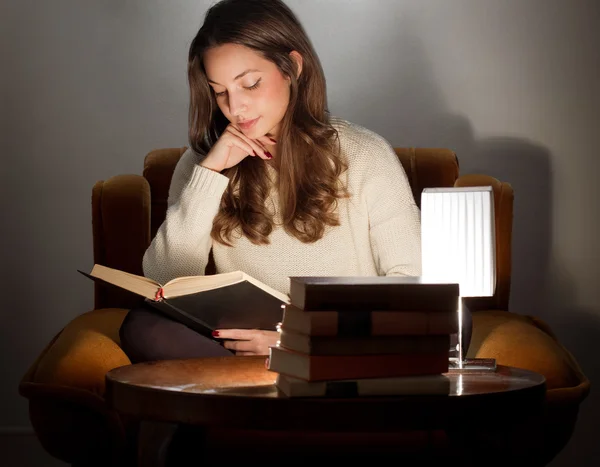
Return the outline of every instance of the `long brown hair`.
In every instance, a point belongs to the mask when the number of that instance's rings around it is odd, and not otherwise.
[[[327,106],[326,85],[321,64],[303,28],[291,10],[281,0],[223,0],[208,10],[203,25],[191,43],[188,60],[188,76],[190,87],[189,132],[190,144],[197,153],[205,155],[216,142],[229,123],[218,107],[203,66],[203,55],[207,49],[228,43],[238,44],[250,48],[275,64],[284,76],[291,78],[290,102],[281,124],[278,140],[278,156],[273,162],[278,175],[275,187],[278,191],[281,217],[284,230],[307,244],[323,237],[325,225],[336,226],[340,224],[335,211],[338,198],[350,196],[339,177],[348,167],[341,157],[338,133],[330,122]],[[267,167],[250,156],[237,165],[221,172],[229,178],[229,184],[222,198],[219,211],[213,222],[211,237],[217,242],[230,246],[233,231],[240,226],[243,234],[254,244],[270,244],[268,237],[273,229],[273,217],[264,204],[270,189]],[[302,72],[297,79],[297,64],[288,53],[295,50],[302,56]]]

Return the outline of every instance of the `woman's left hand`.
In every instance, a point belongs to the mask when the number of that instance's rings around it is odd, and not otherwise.
[[[248,329],[220,329],[213,332],[213,336],[220,339],[231,339],[233,340],[224,342],[224,347],[235,352],[235,354],[243,356],[248,355],[269,355],[269,347],[276,346],[280,334],[276,331]]]

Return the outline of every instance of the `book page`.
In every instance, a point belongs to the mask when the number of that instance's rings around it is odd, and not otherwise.
[[[287,304],[290,304],[290,298],[286,295],[272,288],[256,279],[249,275],[244,273],[244,278],[258,287],[264,290],[282,301]]]
[[[240,271],[233,271],[235,272],[216,274],[212,275],[188,276],[180,277],[172,280],[163,286],[164,298],[170,298],[200,292],[238,283],[244,280],[244,274]]]
[[[90,274],[92,276],[137,294],[150,299],[154,299],[160,284],[151,279],[104,266],[103,265],[95,264]]]
[[[177,278],[170,281],[163,287],[164,298],[174,297],[210,290],[238,283],[246,280],[251,283],[284,302],[289,304],[289,298],[285,295],[270,287],[249,275],[241,271],[233,271],[235,272],[217,274],[205,276],[190,276]]]

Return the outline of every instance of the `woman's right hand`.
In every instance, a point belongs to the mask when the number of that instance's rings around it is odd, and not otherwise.
[[[239,128],[230,123],[214,145],[200,165],[215,171],[220,172],[225,169],[235,166],[248,156],[254,157],[258,156],[266,160],[270,159],[265,148],[266,145],[272,145],[276,143],[267,136],[263,136],[255,140],[246,137]]]

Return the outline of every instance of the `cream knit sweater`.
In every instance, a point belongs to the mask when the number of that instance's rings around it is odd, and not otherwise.
[[[342,155],[346,157],[349,169],[341,175],[353,197],[338,200],[338,214],[341,225],[336,227],[326,226],[324,237],[314,243],[306,244],[286,233],[281,226],[276,189],[266,202],[271,203],[275,224],[268,245],[254,245],[244,236],[234,235],[232,248],[213,241],[210,236],[213,221],[229,179],[223,175],[200,166],[201,157],[190,149],[185,152],[176,166],[170,188],[166,217],[143,258],[144,275],[163,284],[176,277],[204,274],[209,253],[212,246],[217,273],[241,270],[284,294],[289,294],[289,276],[334,276],[421,275],[420,211],[415,203],[407,177],[393,149],[385,139],[370,130],[332,116],[331,121],[339,133]],[[256,163],[264,163],[261,159],[255,158]]]

